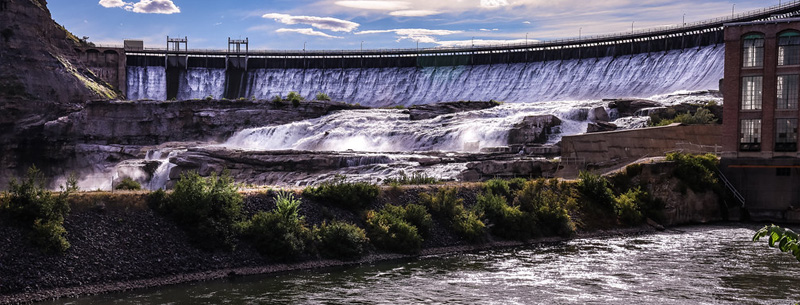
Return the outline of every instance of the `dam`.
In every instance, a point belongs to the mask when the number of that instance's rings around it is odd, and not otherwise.
[[[188,37],[173,45],[168,39],[167,48],[101,47],[87,47],[77,50],[86,63],[99,75],[118,88],[130,100],[186,100],[207,98],[248,99],[268,99],[294,91],[309,99],[319,92],[326,93],[334,100],[378,107],[464,100],[499,100],[509,102],[531,102],[561,100],[599,99],[610,97],[644,97],[684,90],[717,89],[723,73],[723,25],[732,22],[779,19],[799,15],[800,3],[793,2],[714,19],[674,26],[607,35],[510,45],[442,48],[361,50],[253,50],[236,48],[225,50],[193,50],[188,48]]]

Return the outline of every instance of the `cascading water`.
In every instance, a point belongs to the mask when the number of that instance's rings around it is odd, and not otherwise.
[[[410,68],[320,69],[257,69],[249,70],[245,96],[266,99],[296,91],[304,96],[312,97],[319,92],[325,92],[334,99],[369,106],[406,105],[465,100],[500,100],[508,102],[530,102],[568,100],[586,100],[613,97],[643,97],[670,93],[682,90],[700,90],[717,88],[719,79],[723,76],[724,47],[710,46],[701,48],[652,53],[646,53],[629,56],[493,65]],[[224,71],[220,69],[190,68],[181,79],[178,90],[179,99],[201,98],[211,95],[218,98],[224,90]],[[163,68],[149,67],[128,67],[128,99],[165,99],[165,72]]]

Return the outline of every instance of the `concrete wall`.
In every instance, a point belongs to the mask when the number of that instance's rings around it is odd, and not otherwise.
[[[604,165],[651,156],[663,156],[666,152],[680,150],[691,152],[714,152],[716,146],[721,144],[722,125],[691,125],[687,126],[672,125],[668,126],[596,133],[563,137],[561,142],[562,154],[562,159],[570,158],[589,164]]]
[[[764,219],[775,221],[800,221],[800,217],[789,215],[791,211],[800,207],[800,158],[775,158],[771,159],[751,158],[723,158],[720,167],[727,178],[745,198],[745,205],[755,220]]]
[[[125,52],[123,48],[107,48],[85,47],[75,49],[79,60],[96,75],[124,94],[127,90],[127,72],[126,68],[127,64]]]

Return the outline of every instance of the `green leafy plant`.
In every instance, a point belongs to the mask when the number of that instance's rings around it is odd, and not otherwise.
[[[380,188],[374,184],[366,182],[348,182],[344,176],[336,176],[333,180],[325,182],[315,187],[306,188],[302,193],[312,199],[326,202],[346,208],[356,210],[364,208],[377,198],[380,193]]]
[[[676,162],[677,166],[673,173],[677,178],[684,182],[683,186],[691,189],[696,192],[703,192],[709,190],[719,191],[720,188],[716,169],[719,162],[718,158],[714,154],[696,155],[677,153],[669,153],[666,157],[667,160]]]
[[[573,235],[575,231],[575,226],[570,217],[567,210],[568,207],[576,206],[575,198],[572,197],[568,188],[565,184],[561,183],[555,179],[547,180],[543,179],[539,179],[526,183],[523,189],[517,193],[514,204],[519,207],[522,212],[529,213],[531,218],[535,219],[536,225],[535,235],[542,235],[546,236],[555,235],[567,237]]]
[[[642,212],[640,210],[640,206],[644,202],[646,194],[638,187],[627,192],[615,198],[615,211],[619,219],[623,224],[630,225],[636,225],[641,224],[644,219]]]
[[[286,191],[278,191],[275,196],[276,212],[281,216],[287,219],[302,219],[299,213],[300,210],[301,200],[295,197],[294,194]]]
[[[680,123],[690,125],[713,124],[717,123],[717,119],[714,115],[709,109],[702,107],[698,107],[694,114],[687,112],[676,116],[672,119],[662,119],[657,116],[651,116],[651,121],[650,125],[655,126],[664,126],[669,125],[675,123]]]
[[[367,231],[370,239],[377,247],[393,251],[404,253],[414,253],[418,252],[421,246],[423,239],[417,228],[390,209],[385,208],[378,212],[371,210],[366,212],[366,217]]]
[[[508,204],[505,197],[491,192],[487,192],[478,196],[477,201],[478,208],[481,209],[490,226],[492,234],[505,238],[523,240],[530,239],[536,233],[536,220],[528,213],[523,212],[516,206],[512,206]]]
[[[419,185],[438,184],[442,182],[440,180],[433,177],[428,176],[424,173],[414,173],[410,176],[402,172],[399,176],[387,178],[383,182],[384,185]]]
[[[124,177],[115,187],[116,190],[141,190],[142,188],[141,184],[138,182],[129,177]]]
[[[593,203],[602,210],[607,211],[613,211],[614,205],[614,198],[613,193],[607,180],[600,176],[587,171],[581,171],[579,174],[579,179],[576,185],[577,189],[582,196],[583,201]]]
[[[325,222],[320,226],[314,228],[314,236],[319,249],[323,256],[344,259],[351,259],[361,257],[366,250],[366,247],[369,242],[365,230],[355,225],[349,223],[338,221],[334,221],[330,223]]]
[[[243,229],[245,237],[249,240],[260,253],[273,256],[280,259],[288,259],[295,258],[305,252],[308,246],[313,239],[312,232],[305,224],[304,220],[300,218],[287,218],[276,211],[266,212],[262,211],[257,213],[248,221],[243,224]]]
[[[239,228],[237,224],[242,216],[241,212],[243,199],[238,192],[238,186],[228,174],[224,172],[220,177],[215,173],[205,179],[195,172],[182,173],[171,195],[159,194],[151,197],[151,203],[159,211],[170,217],[185,229],[192,241],[198,246],[205,249],[227,248],[232,250]]]
[[[425,193],[420,194],[420,199],[422,204],[430,208],[432,212],[448,220],[451,226],[458,234],[467,239],[473,241],[479,240],[483,237],[485,229],[485,224],[480,220],[482,216],[479,211],[467,210],[463,204],[463,199],[457,197],[456,188],[440,188],[435,194]]]
[[[315,97],[315,100],[322,101],[331,101],[331,99],[327,94],[320,92],[318,92]]]
[[[22,225],[32,227],[31,241],[41,249],[48,252],[65,252],[70,246],[66,238],[67,233],[63,225],[64,219],[70,211],[68,200],[69,194],[77,190],[77,178],[73,177],[69,178],[67,184],[63,186],[61,194],[55,195],[47,189],[44,177],[40,170],[33,165],[28,171],[26,177],[20,181],[12,179],[9,184],[9,192],[0,198],[0,210]]]
[[[302,97],[299,93],[292,91],[287,95],[286,100],[290,101],[294,107],[299,107],[301,101],[302,101],[306,98]]]
[[[215,98],[214,97],[213,95],[209,95],[204,99],[207,101],[211,101]]]
[[[275,95],[271,98],[271,102],[272,102],[276,104],[281,104],[282,100],[283,102],[283,97],[280,95]]]
[[[768,242],[770,247],[774,247],[779,249],[783,252],[791,253],[800,262],[800,246],[798,243],[798,234],[788,228],[784,228],[774,225],[764,227],[755,233],[753,240],[755,243],[765,236],[769,238]]]

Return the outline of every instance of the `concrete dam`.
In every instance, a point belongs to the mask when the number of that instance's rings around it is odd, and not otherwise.
[[[318,92],[326,93],[334,100],[371,106],[409,105],[462,100],[499,100],[509,102],[527,102],[595,99],[621,97],[646,97],[684,90],[717,89],[723,74],[724,47],[723,30],[724,23],[774,19],[795,16],[800,12],[800,4],[795,2],[735,15],[678,26],[610,35],[515,45],[461,48],[439,48],[388,50],[290,51],[193,50],[177,47],[163,49],[89,48],[78,50],[99,75],[118,87],[129,99],[178,100],[201,99],[206,97],[235,99],[240,98],[268,99],[295,91],[310,99]]]

